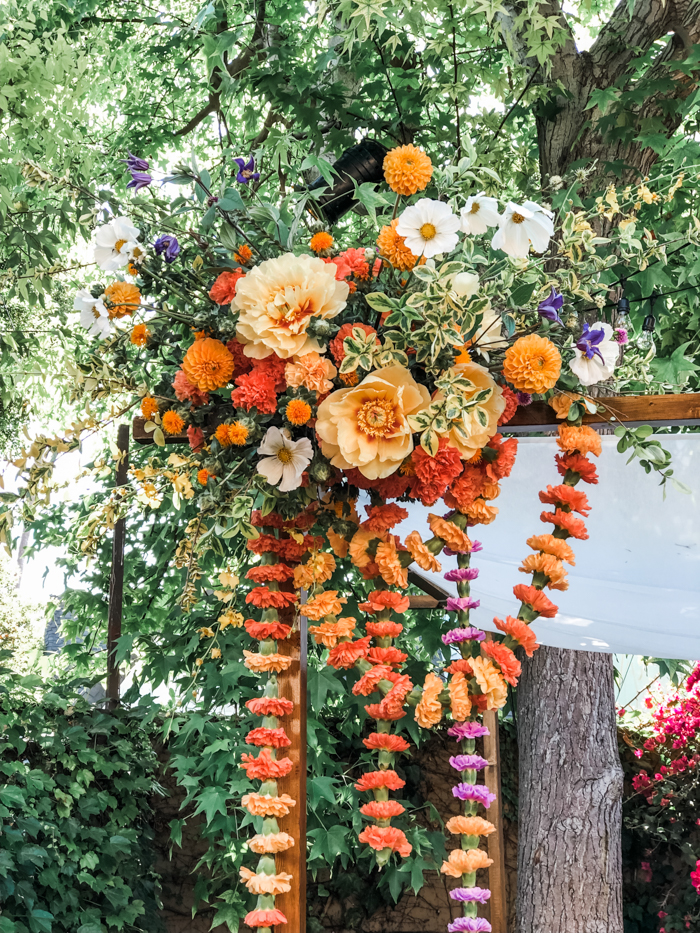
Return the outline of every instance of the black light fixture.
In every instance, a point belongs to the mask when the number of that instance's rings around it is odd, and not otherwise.
[[[650,312],[645,318],[642,327],[642,331],[636,342],[637,347],[650,361],[655,355],[656,351],[656,347],[653,335],[655,327],[654,305],[659,296],[656,292],[653,292],[650,298]]]
[[[363,139],[360,143],[344,151],[340,157],[332,166],[332,171],[336,178],[330,187],[323,177],[317,178],[309,187],[310,191],[326,188],[315,200],[314,205],[329,225],[333,225],[357,203],[352,199],[356,184],[360,185],[368,182],[376,184],[383,180],[383,162],[388,149],[376,140]]]
[[[625,279],[620,279],[621,293],[617,302],[615,318],[615,326],[623,328],[629,332],[630,326],[630,303],[625,294]]]

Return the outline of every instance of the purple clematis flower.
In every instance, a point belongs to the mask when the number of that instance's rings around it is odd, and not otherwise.
[[[154,248],[157,255],[164,254],[165,263],[171,263],[175,261],[180,251],[180,246],[175,236],[168,234],[160,236],[155,242]]]
[[[234,161],[240,167],[236,177],[237,181],[243,184],[249,184],[250,181],[259,179],[260,173],[254,171],[255,165],[253,156],[251,156],[247,164],[243,158],[235,158]]]
[[[442,636],[442,640],[445,645],[460,643],[471,640],[481,642],[485,637],[485,633],[477,628],[471,627],[455,628]]]
[[[127,188],[134,188],[136,192],[145,187],[149,186],[153,181],[152,176],[148,173],[149,165],[148,161],[130,153],[129,152],[127,160],[122,160],[126,165],[132,176],[131,181],[127,184]]]
[[[473,721],[465,721],[467,722],[456,723],[448,729],[448,735],[458,740],[470,740],[489,735],[490,733],[487,727]]]
[[[491,925],[486,919],[477,917],[460,917],[448,925],[448,933],[491,933],[492,929]]]
[[[478,887],[459,887],[450,891],[450,897],[455,900],[462,902],[476,902],[484,904],[491,898],[491,890],[485,889]]]
[[[448,597],[446,601],[446,611],[464,611],[478,608],[481,602],[470,597]]]
[[[444,575],[444,578],[449,582],[459,582],[472,581],[478,577],[479,573],[478,568],[473,568],[459,568],[447,571]]]
[[[126,163],[128,170],[132,172],[138,171],[145,172],[149,170],[149,162],[129,152],[127,160],[120,160]]]
[[[564,299],[563,295],[559,293],[552,286],[550,295],[539,304],[537,309],[540,316],[554,323],[557,323],[563,326],[563,323],[558,314],[563,305]]]
[[[582,352],[589,361],[597,355],[605,366],[605,361],[599,347],[605,338],[605,332],[602,327],[591,329],[587,323],[584,323],[583,331],[580,338],[576,344],[576,348]]]
[[[491,803],[496,799],[496,795],[491,793],[485,785],[461,783],[452,788],[453,796],[461,800],[469,800],[478,802],[488,809]]]

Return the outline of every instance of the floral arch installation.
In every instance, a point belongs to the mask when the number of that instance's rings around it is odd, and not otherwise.
[[[531,622],[554,615],[579,543],[588,539],[586,484],[596,484],[600,437],[590,422],[616,424],[621,445],[671,481],[667,454],[649,432],[619,424],[637,400],[592,398],[588,387],[613,379],[622,359],[635,366],[627,319],[578,324],[575,308],[607,306],[613,268],[622,252],[628,264],[659,259],[658,244],[597,237],[594,211],[561,210],[559,217],[535,202],[503,202],[480,189],[488,177],[469,163],[437,170],[424,152],[410,144],[378,155],[376,181],[392,191],[393,213],[377,232],[361,231],[365,244],[340,250],[322,222],[326,208],[320,199],[312,229],[301,237],[309,196],[262,214],[245,194],[257,177],[252,160],[239,160],[238,186],[214,194],[210,174],[182,166],[168,179],[193,191],[143,213],[143,219],[105,216],[95,235],[95,260],[115,281],[81,291],[74,305],[105,356],[126,346],[143,374],[151,351],[167,346],[166,363],[139,393],[142,417],[133,424],[137,441],[188,446],[131,473],[122,498],[156,508],[165,493],[197,501],[201,517],[186,528],[178,559],[189,570],[181,603],[185,610],[197,600],[197,550],[208,535],[246,540],[246,564],[219,577],[226,607],[200,637],[211,646],[228,626],[246,628],[245,666],[259,678],[259,691],[245,703],[252,718],[240,764],[252,785],[237,803],[255,819],[241,878],[254,900],[244,923],[263,932],[305,929],[305,625],[331,668],[354,672],[353,694],[365,699],[367,768],[356,784],[365,825],[359,835],[380,868],[411,853],[397,764],[410,749],[404,717],[428,731],[443,722],[453,743],[454,795],[462,811],[446,824],[453,843],[440,871],[449,879],[456,914],[448,933],[487,933],[500,928],[503,905],[486,886],[477,883],[477,873],[492,868],[497,828],[489,817],[498,792],[484,774],[495,765],[494,725],[522,671],[516,648],[531,657],[538,646]],[[470,588],[479,573],[478,526],[496,520],[501,482],[507,481],[517,454],[518,439],[503,432],[528,425],[538,431],[556,424],[558,451],[541,498],[543,528],[533,529],[513,592],[512,615],[494,620],[499,637],[486,638]],[[444,662],[416,684],[405,671],[404,631],[409,569],[439,572],[441,554],[455,555],[457,567],[444,574],[458,592],[445,601]],[[353,566],[372,586],[357,618],[344,612],[344,593],[327,587],[337,568]],[[698,397],[672,410],[654,398],[635,408],[672,422],[698,418]],[[419,501],[430,509],[426,526],[399,538],[392,530],[408,515],[401,501]],[[146,160],[129,157],[136,190],[153,183]],[[201,207],[203,234],[192,234],[181,214]],[[638,193],[630,191],[619,207],[633,224]],[[672,178],[656,196],[671,200],[684,179]],[[370,495],[364,516],[356,511],[358,489]],[[111,612],[110,645],[118,636],[118,611]]]

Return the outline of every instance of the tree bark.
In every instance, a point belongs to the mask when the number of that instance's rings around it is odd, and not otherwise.
[[[612,655],[542,647],[524,664],[518,692],[519,794],[519,835],[517,933],[623,933],[622,901],[621,839],[623,774],[616,739],[613,668]]]

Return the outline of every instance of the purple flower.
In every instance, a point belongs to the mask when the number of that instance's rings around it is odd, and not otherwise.
[[[481,543],[477,541],[472,541],[470,553],[476,553],[482,550],[483,547]],[[458,553],[445,546],[442,553],[446,556],[456,556]]]
[[[483,641],[485,637],[485,633],[477,628],[471,627],[464,627],[451,630],[442,636],[442,640],[445,645],[454,644],[472,640],[477,641]]]
[[[167,234],[159,237],[155,242],[154,247],[156,254],[160,255],[164,254],[165,263],[170,263],[174,262],[180,251],[180,246],[175,236]]]
[[[149,162],[130,153],[129,152],[127,160],[122,160],[126,165],[132,176],[131,181],[127,184],[127,188],[134,188],[137,192],[142,188],[149,186],[152,182],[152,177],[148,172]]]
[[[555,322],[563,326],[563,323],[559,316],[558,311],[562,308],[564,300],[563,295],[556,292],[555,288],[552,286],[550,295],[539,304],[537,309],[540,316],[554,323]]]
[[[496,795],[491,793],[485,785],[472,784],[466,783],[461,783],[452,788],[453,796],[461,800],[470,800],[480,802],[487,810],[490,806],[490,803],[496,799]]]
[[[458,740],[470,740],[485,736],[490,735],[489,729],[479,723],[472,721],[457,723],[449,728],[447,734],[452,737]]]
[[[479,755],[459,755],[450,757],[449,762],[454,769],[461,772],[468,770],[482,770],[488,765],[488,761]]]
[[[532,402],[532,396],[530,393],[519,391],[517,391],[516,394],[517,399],[520,406],[529,406]]]
[[[480,600],[475,600],[470,597],[448,597],[446,601],[446,611],[465,611],[478,608],[480,605]]]
[[[491,933],[492,928],[489,922],[483,918],[462,917],[457,919],[448,925],[448,933]]]
[[[251,156],[247,164],[243,158],[235,158],[234,161],[240,167],[236,177],[238,182],[248,185],[251,179],[256,181],[260,176],[259,172],[254,171],[255,166],[253,157]]]
[[[615,328],[615,339],[619,344],[624,346],[629,342],[629,338],[627,329],[623,327]]]
[[[592,360],[596,355],[605,364],[604,358],[598,346],[605,340],[605,332],[602,327],[591,329],[587,323],[584,323],[583,331],[580,338],[576,344],[576,348],[583,353],[588,360]]]
[[[450,891],[450,897],[455,900],[463,902],[476,902],[484,904],[488,901],[491,896],[491,890],[478,887],[465,888],[467,887],[459,887]]]
[[[127,160],[120,160],[126,163],[128,170],[132,172],[138,171],[145,172],[149,170],[149,162],[146,160],[134,155],[129,152]]]
[[[479,573],[478,568],[460,568],[448,571],[444,574],[444,578],[449,582],[459,582],[472,581],[478,577]]]

